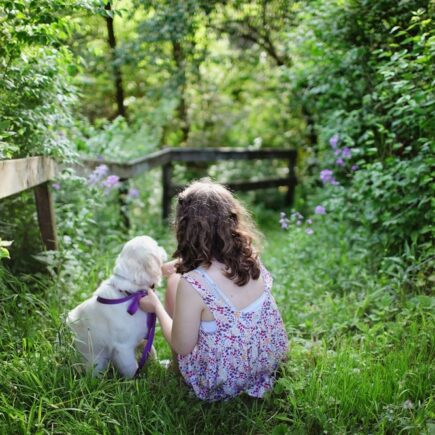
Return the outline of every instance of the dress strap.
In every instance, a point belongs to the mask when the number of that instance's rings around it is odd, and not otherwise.
[[[260,266],[261,276],[263,277],[264,283],[265,284],[264,286],[266,292],[271,293],[272,286],[273,282],[273,278],[269,271],[267,270],[261,261],[260,262]]]
[[[206,286],[193,276],[189,273],[183,274],[182,278],[186,280],[199,295],[202,299],[204,303],[216,317],[215,312],[217,309],[217,302],[216,297],[213,292],[209,291]]]
[[[221,298],[230,308],[236,311],[238,311],[237,310],[228,298],[221,290],[204,269],[200,267],[198,267],[195,271],[201,275],[208,283],[217,296]]]

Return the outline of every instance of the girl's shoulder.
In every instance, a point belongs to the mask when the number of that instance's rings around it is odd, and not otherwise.
[[[190,284],[191,288],[197,293],[198,293],[203,297],[209,293],[206,288],[204,284],[200,279],[200,275],[196,269],[193,270],[185,273],[181,275],[182,280],[180,281],[182,282]]]

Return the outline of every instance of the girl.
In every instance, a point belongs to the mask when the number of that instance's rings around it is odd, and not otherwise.
[[[164,307],[152,290],[140,302],[142,310],[156,313],[165,338],[177,356],[179,369],[186,382],[200,399],[211,401],[233,397],[243,392],[255,397],[261,397],[273,387],[274,378],[279,362],[285,358],[288,348],[287,335],[279,312],[271,292],[272,277],[259,261],[258,254],[253,246],[256,231],[245,209],[224,186],[208,181],[200,181],[192,184],[179,194],[176,211],[175,226],[178,246],[173,256],[177,259],[174,264],[176,272],[169,277]],[[170,274],[170,266],[166,265],[166,274]]]

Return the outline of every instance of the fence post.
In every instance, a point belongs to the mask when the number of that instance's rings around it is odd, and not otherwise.
[[[162,200],[162,216],[163,220],[167,220],[169,216],[170,210],[172,183],[171,185],[172,167],[172,163],[170,162],[162,165],[162,183],[163,187]]]
[[[288,205],[292,205],[294,200],[295,189],[297,182],[295,171],[297,157],[297,153],[295,150],[291,155],[288,162],[288,188],[286,196],[286,202]]]
[[[47,250],[57,250],[57,241],[55,221],[55,216],[52,197],[49,188],[49,183],[47,182],[34,187],[34,192],[38,219],[42,240]]]

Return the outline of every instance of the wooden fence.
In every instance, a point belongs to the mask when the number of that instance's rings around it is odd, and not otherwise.
[[[34,192],[37,211],[38,221],[43,242],[47,250],[55,250],[57,247],[54,207],[49,186],[49,181],[55,178],[58,168],[54,160],[47,157],[28,157],[28,158],[9,160],[0,160],[0,199],[16,194],[29,189],[33,188]]]
[[[243,191],[283,186],[287,187],[286,201],[291,205],[294,197],[294,190],[297,182],[295,174],[296,156],[296,150],[268,149],[255,150],[214,148],[201,149],[185,148],[165,149],[125,163],[109,161],[85,159],[75,167],[79,173],[85,174],[103,164],[107,166],[111,175],[117,175],[122,183],[120,190],[121,203],[127,191],[126,185],[129,179],[137,176],[153,168],[162,166],[162,184],[163,188],[162,207],[162,215],[165,220],[169,216],[171,198],[184,187],[172,183],[172,173],[174,161],[187,163],[196,162],[213,162],[227,160],[262,160],[279,159],[286,160],[288,165],[288,172],[287,177],[250,181],[240,181],[225,184],[231,189],[237,191]],[[24,159],[8,160],[0,161],[0,199],[13,195],[28,189],[34,188],[38,218],[42,239],[47,249],[57,249],[54,209],[48,182],[54,178],[58,171],[58,167],[52,159],[45,157],[30,157]],[[127,227],[129,223],[128,215],[124,212],[124,223]]]

